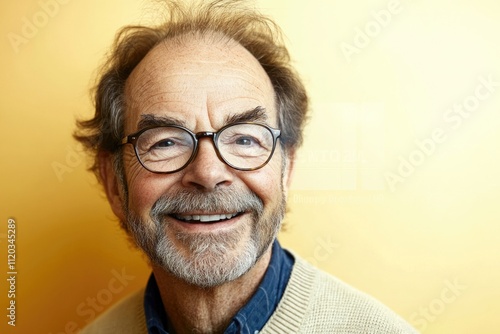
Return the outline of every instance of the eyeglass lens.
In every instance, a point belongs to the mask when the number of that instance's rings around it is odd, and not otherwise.
[[[188,163],[194,153],[196,140],[193,134],[181,128],[167,126],[154,128],[145,131],[138,137],[136,145],[137,154],[141,162],[147,169],[157,172],[168,172],[178,170]],[[274,139],[270,130],[263,126],[256,124],[236,124],[225,128],[215,136],[215,146],[223,160],[237,169],[251,169],[259,167],[267,161],[272,153],[274,144]]]

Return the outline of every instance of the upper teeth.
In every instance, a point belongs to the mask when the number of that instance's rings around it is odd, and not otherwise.
[[[207,222],[218,221],[224,219],[229,219],[237,215],[237,213],[232,213],[230,214],[225,214],[205,215],[188,215],[184,216],[178,215],[176,217],[182,220],[193,221]]]

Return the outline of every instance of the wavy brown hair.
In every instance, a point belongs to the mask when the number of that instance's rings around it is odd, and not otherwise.
[[[125,82],[133,70],[152,48],[167,39],[176,38],[191,34],[204,35],[221,35],[237,42],[247,49],[259,62],[269,77],[276,95],[279,127],[281,131],[281,142],[285,150],[293,150],[300,146],[308,107],[308,98],[304,87],[296,72],[291,65],[289,54],[284,44],[279,27],[271,20],[246,4],[244,0],[218,0],[209,2],[197,1],[188,5],[179,1],[164,1],[167,11],[164,22],[156,26],[126,26],[118,32],[111,50],[99,73],[93,95],[95,107],[94,117],[87,120],[78,120],[74,136],[91,155],[92,163],[91,169],[100,181],[98,154],[104,152],[115,154],[115,168],[119,169],[119,174],[123,178],[121,160],[116,153],[124,136],[123,129],[125,109],[124,98]]]

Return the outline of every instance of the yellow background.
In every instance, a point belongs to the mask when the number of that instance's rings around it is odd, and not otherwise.
[[[260,0],[256,5],[277,20],[284,30],[293,58],[309,89],[313,112],[297,167],[289,203],[288,228],[280,237],[283,244],[322,268],[382,301],[426,333],[497,333],[500,329],[500,207],[499,203],[500,181],[500,86],[492,86],[489,95],[481,80],[500,82],[500,2],[494,0],[460,1],[310,1]],[[71,333],[92,317],[90,303],[94,298],[98,309],[107,307],[146,282],[148,269],[140,254],[129,247],[92,175],[86,172],[87,160],[71,137],[75,116],[89,116],[92,110],[87,89],[117,29],[125,24],[147,22],[155,10],[149,1],[66,0],[56,7],[45,7],[56,0],[1,1],[0,8],[0,153],[0,229],[2,277],[7,276],[7,219],[14,218],[17,224],[17,327],[6,326],[7,280],[1,279],[0,333]],[[12,35],[22,36],[26,21],[40,25],[35,31],[24,30],[28,38],[21,44],[12,43]],[[452,107],[468,102],[475,110],[458,118]],[[385,177],[403,174],[392,187]],[[114,277],[122,270],[129,277],[119,283]]]

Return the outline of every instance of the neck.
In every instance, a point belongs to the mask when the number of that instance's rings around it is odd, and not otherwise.
[[[236,280],[211,288],[202,288],[189,284],[157,266],[153,266],[153,271],[158,285],[165,310],[173,327],[178,334],[189,333],[223,333],[236,313],[244,306],[255,292],[263,277],[270,261],[272,246],[264,254],[248,272]]]

